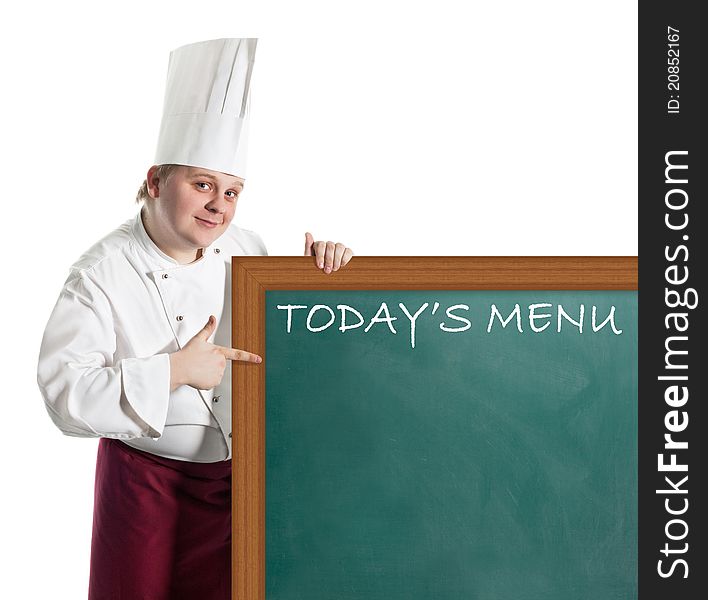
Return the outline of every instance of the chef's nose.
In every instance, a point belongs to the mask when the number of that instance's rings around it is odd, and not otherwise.
[[[213,199],[208,202],[205,206],[210,212],[215,213],[221,214],[221,213],[225,212],[226,206],[226,199],[218,197]]]

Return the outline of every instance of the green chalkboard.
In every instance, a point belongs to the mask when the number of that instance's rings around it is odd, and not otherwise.
[[[300,291],[276,290],[265,292],[265,595],[268,600],[460,600],[627,600],[637,598],[637,294],[633,291],[424,291]],[[413,315],[425,304],[411,336],[411,321],[401,304]]]

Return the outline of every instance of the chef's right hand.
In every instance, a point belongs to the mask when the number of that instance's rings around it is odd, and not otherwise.
[[[216,327],[216,318],[211,316],[203,329],[199,332],[180,350],[169,355],[170,363],[170,387],[171,391],[182,385],[189,385],[195,388],[205,390],[212,389],[220,383],[228,360],[236,360],[257,363],[262,362],[261,356],[241,350],[219,346],[207,341]]]

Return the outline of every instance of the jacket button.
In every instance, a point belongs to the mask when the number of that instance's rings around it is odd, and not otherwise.
[[[220,398],[220,396],[214,396],[212,400],[214,401],[212,402],[218,402]]]
[[[219,248],[215,248],[214,251],[214,252],[218,254],[219,252],[220,254],[220,250]]]
[[[184,317],[182,315],[178,315],[176,318],[177,321],[182,321]]]
[[[232,438],[232,434],[233,433],[229,432],[228,437],[231,438]]]
[[[163,275],[162,273],[162,278],[165,279],[166,279],[170,276],[166,273],[164,273]]]

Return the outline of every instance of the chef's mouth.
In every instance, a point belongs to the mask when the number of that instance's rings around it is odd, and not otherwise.
[[[197,217],[194,218],[208,226],[215,227],[219,225],[221,225],[221,223],[211,221]]]

